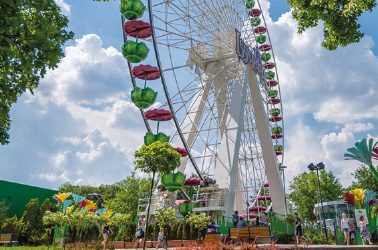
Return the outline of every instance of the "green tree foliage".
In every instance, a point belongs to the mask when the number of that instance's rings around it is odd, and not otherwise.
[[[324,41],[322,42],[322,46],[329,50],[334,50],[340,46],[344,47],[351,43],[354,43],[360,41],[364,34],[360,30],[360,26],[357,22],[359,16],[365,12],[370,11],[376,6],[376,0],[363,0],[365,1],[357,0],[287,0],[293,9],[293,16],[298,22],[298,32],[301,33],[309,28],[317,26],[319,21],[324,21]]]
[[[0,201],[0,226],[3,223],[7,216],[8,206],[7,206],[5,201]]]
[[[128,177],[122,181],[118,184],[120,188],[113,198],[105,201],[105,205],[104,206],[109,208],[116,212],[124,214],[128,214],[132,215],[132,219],[136,217],[138,208],[139,200],[139,195],[144,193],[148,193],[150,188],[150,180],[136,177],[134,173]]]
[[[43,223],[42,221],[43,215],[40,208],[40,203],[38,199],[31,199],[27,205],[26,204],[25,210],[23,214],[21,219],[20,219],[23,225],[22,232],[21,230],[20,240],[29,244],[34,244],[33,239],[38,237],[41,233],[43,230]]]
[[[165,228],[169,227],[172,223],[176,221],[176,216],[175,209],[173,208],[159,208],[161,209],[157,209],[155,216],[156,222],[159,226],[161,228]]]
[[[163,174],[172,172],[180,163],[180,154],[174,150],[172,148],[169,143],[165,142],[156,141],[151,144],[147,145],[143,145],[140,149],[134,152],[135,160],[136,158],[135,164],[135,168],[141,170],[146,173],[157,172],[163,173]]]
[[[352,186],[348,188],[349,190],[357,188],[368,189],[374,191],[378,193],[378,183],[372,172],[369,167],[363,166],[361,166],[352,174],[356,180],[355,182],[354,180]],[[378,170],[376,166],[377,172]]]
[[[304,172],[294,177],[293,182],[290,182],[290,189],[293,191],[289,194],[289,198],[298,208],[298,212],[302,218],[311,220],[315,219],[313,212],[314,205],[319,202],[319,197],[317,177],[316,173],[312,172],[308,173]],[[338,179],[336,179],[332,172],[325,170],[321,170],[319,174],[320,174],[320,185],[323,201],[323,202],[341,199],[343,193],[343,189]]]
[[[39,81],[45,74],[48,68],[55,68],[64,54],[61,47],[65,42],[73,37],[73,33],[66,30],[68,23],[68,18],[61,14],[61,11],[54,0],[40,0],[36,1],[32,0],[4,0],[0,2],[0,144],[5,144],[9,142],[10,117],[9,116],[11,105],[16,102],[19,96],[23,93],[28,90],[32,92],[38,85]]]

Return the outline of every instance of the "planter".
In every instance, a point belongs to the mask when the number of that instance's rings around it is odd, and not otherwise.
[[[67,245],[66,243],[64,247],[67,248],[75,248],[75,244],[73,243],[67,243]]]
[[[77,242],[79,243],[75,243],[75,247],[80,249],[81,248],[86,248],[87,244],[84,242]]]
[[[129,248],[136,248],[141,247],[143,246],[143,242],[124,242],[124,248],[128,249]]]
[[[113,244],[114,248],[125,248],[125,242],[123,241],[115,241]]]
[[[155,248],[157,246],[157,242],[155,241],[146,241],[146,248]]]

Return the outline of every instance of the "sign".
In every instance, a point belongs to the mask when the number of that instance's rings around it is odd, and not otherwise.
[[[364,218],[366,222],[367,225],[368,223],[368,219],[366,211],[366,209],[355,209],[355,217],[357,222],[359,221],[360,217],[360,216],[364,216]]]
[[[259,76],[260,78],[260,82],[262,79],[265,83],[265,73],[263,63],[262,63],[260,51],[256,48],[252,48],[252,51],[251,49],[244,41],[241,36],[241,32],[236,29],[235,28],[236,36],[236,52],[238,56],[243,62],[244,64],[248,64],[252,66],[255,71]]]

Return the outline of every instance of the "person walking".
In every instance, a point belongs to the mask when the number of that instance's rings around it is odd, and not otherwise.
[[[102,245],[104,250],[106,250],[106,247],[109,240],[109,235],[113,232],[110,229],[109,225],[107,224],[106,224],[103,229],[102,236],[103,236],[103,240],[101,244]]]
[[[349,245],[349,219],[347,218],[345,213],[342,213],[342,218],[340,222],[340,226],[342,231],[343,231],[344,237],[344,243],[345,245]]]
[[[348,216],[349,233],[349,242],[352,246],[353,245],[355,244],[356,232],[356,226],[354,218],[353,218],[350,213]]]
[[[233,226],[236,227],[237,227],[238,221],[239,223],[239,218],[238,211],[234,211],[234,215],[233,213],[232,218]]]
[[[374,244],[371,241],[371,236],[369,231],[368,230],[367,224],[365,219],[363,215],[361,215],[359,219],[360,231],[363,245],[365,245],[365,241],[367,240],[369,244]]]
[[[166,237],[164,231],[164,230],[165,229],[161,228],[159,233],[158,236],[156,249],[160,248],[161,246],[165,249],[167,249],[167,244]]]
[[[300,244],[300,238],[302,235],[302,226],[301,219],[299,217],[298,213],[294,213],[295,221],[295,229],[296,243],[299,244]]]

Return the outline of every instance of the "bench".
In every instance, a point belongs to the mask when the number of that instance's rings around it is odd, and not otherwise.
[[[16,245],[18,245],[18,241],[12,241],[12,233],[4,233],[0,234],[0,244],[5,244],[9,246]]]
[[[250,242],[258,248],[258,244],[263,244],[267,243],[275,245],[275,241],[272,241],[272,237],[270,233],[270,228],[266,226],[261,226],[263,227],[258,226],[260,227],[256,227],[234,228],[229,228],[229,233],[228,240],[235,242],[236,240],[241,241],[242,244],[249,241]],[[227,238],[226,238],[224,243],[227,244]]]

